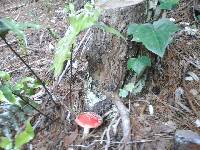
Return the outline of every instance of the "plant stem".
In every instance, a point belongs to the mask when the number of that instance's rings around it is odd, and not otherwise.
[[[57,104],[53,98],[51,94],[47,88],[45,84],[40,78],[32,69],[23,59],[11,46],[7,41],[8,40],[4,39],[6,38],[1,36],[2,39],[13,53],[20,59],[31,72],[37,79],[42,85],[45,90],[48,94],[50,98],[55,105],[57,105]]]
[[[73,63],[73,57],[72,59],[73,55],[73,44],[72,46],[71,52],[70,65],[70,79],[71,77],[70,82],[70,108],[72,108],[72,73],[73,65],[72,67]]]

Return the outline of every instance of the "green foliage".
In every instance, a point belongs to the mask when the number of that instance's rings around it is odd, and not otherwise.
[[[28,116],[33,113],[33,109],[29,104],[33,105],[37,108],[37,105],[31,98],[32,95],[36,94],[36,90],[41,87],[40,83],[36,80],[30,77],[28,77],[24,78],[15,84],[11,83],[11,78],[9,74],[3,71],[0,71],[0,124],[1,128],[0,130],[1,134],[0,147],[6,149],[14,149],[16,150],[21,149],[22,145],[26,144],[27,143],[31,140],[32,140],[34,136],[34,132],[32,127],[29,121],[26,120],[28,120]],[[24,123],[25,122],[26,127],[24,131],[20,132],[18,131],[21,131],[21,127]],[[13,134],[17,132],[16,136]],[[13,140],[12,137],[16,137]]]
[[[0,85],[0,90],[2,94],[1,98],[2,96],[2,99],[0,101],[2,101],[12,104],[20,105],[19,104],[16,100],[16,98],[14,94],[13,95],[12,90],[9,84],[4,84],[6,85]]]
[[[10,138],[4,137],[0,137],[0,148],[2,148],[6,150],[11,150],[13,146],[12,141]]]
[[[141,92],[143,88],[145,85],[146,76],[144,76],[144,77],[140,79],[137,83],[129,83],[126,85],[125,85],[123,89],[120,89],[119,96],[124,98],[127,97],[129,92],[133,94],[134,95],[135,95]]]
[[[147,67],[151,67],[151,61],[149,57],[145,56],[141,56],[137,58],[129,58],[127,65],[128,69],[132,71],[136,72],[136,73],[139,77],[144,71]]]
[[[26,126],[25,130],[16,135],[15,140],[15,149],[21,149],[22,146],[27,143],[34,138],[34,130],[29,121],[26,122]]]
[[[78,12],[76,12],[73,5],[71,3],[66,10],[69,10],[69,21],[70,25],[67,31],[66,32],[64,37],[60,39],[56,46],[56,51],[54,59],[54,74],[57,78],[59,76],[63,69],[64,61],[69,60],[71,56],[71,53],[72,45],[75,44],[78,34],[82,31],[90,27],[95,24],[98,20],[99,14],[100,16],[100,11],[93,8],[93,6],[89,4],[86,4],[83,9]]]
[[[10,150],[12,149],[16,150],[20,150],[22,146],[30,141],[34,138],[34,130],[29,121],[27,121],[25,125],[26,126],[24,131],[20,132],[16,135],[14,140],[10,139],[12,138],[4,137],[0,137],[0,148],[2,148],[6,150]],[[14,141],[16,142],[13,142]]]
[[[159,0],[160,2],[160,9],[163,9],[170,10],[176,7],[180,0]]]
[[[4,19],[0,19],[0,36],[4,38],[5,36],[8,32],[9,31],[13,32],[16,36],[20,45],[20,46],[23,50],[26,49],[27,45],[27,42],[26,37],[24,31],[25,30],[28,28],[39,29],[40,27],[40,26],[35,24],[29,23],[19,23],[14,20],[7,18],[2,18]]]
[[[161,57],[163,57],[166,48],[170,42],[171,42],[173,33],[174,33],[179,30],[178,29],[177,25],[176,25],[168,19],[161,19],[157,21],[156,21],[152,24],[148,23],[144,24],[133,24],[129,25],[128,30],[128,35],[134,36],[132,40],[138,42],[142,42],[145,46],[147,49],[160,56]]]
[[[81,31],[85,31],[84,30],[93,26],[95,26],[107,32],[114,34],[119,37],[123,38],[125,41],[125,38],[120,32],[113,28],[104,24],[105,23],[98,23],[98,19],[100,15],[101,10],[96,9],[90,4],[87,3],[84,7],[85,8],[78,11],[75,11],[74,6],[71,4],[69,4],[69,6],[65,8],[65,11],[69,12],[69,23],[70,25],[67,30],[64,37],[59,40],[56,46],[56,52],[54,58],[54,63],[53,65],[54,69],[54,73],[55,77],[58,77],[61,73],[63,69],[64,63],[66,60],[70,60],[71,56],[71,51],[75,45],[77,38]]]
[[[10,76],[7,72],[1,71],[0,72],[0,79],[4,80],[5,81],[10,80]]]

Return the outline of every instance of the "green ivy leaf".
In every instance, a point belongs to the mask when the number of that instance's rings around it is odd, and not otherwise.
[[[124,89],[120,89],[119,94],[120,97],[124,98],[128,96],[128,91]]]
[[[145,46],[147,49],[160,56],[161,57],[163,57],[166,48],[171,41],[172,39],[172,37],[171,37],[178,29],[177,25],[172,22],[168,19],[161,19],[157,21],[156,21],[152,24],[149,23],[145,24],[133,24],[129,25],[128,30],[128,35],[132,35],[133,37],[133,39],[131,40],[138,42],[142,42]]]
[[[159,0],[160,2],[160,9],[163,9],[170,10],[176,7],[180,0]]]
[[[101,22],[102,23],[97,23],[95,26],[105,31],[106,32],[111,33],[121,38],[126,41],[126,38],[117,30],[112,27],[109,26]]]
[[[129,70],[135,71],[138,76],[142,74],[146,68],[151,66],[151,61],[149,57],[145,56],[141,56],[137,58],[129,58],[127,66]]]
[[[12,148],[12,140],[6,137],[0,137],[0,148],[2,148],[6,150],[11,150]]]
[[[15,148],[17,149],[21,149],[22,146],[30,141],[34,138],[34,130],[29,121],[26,122],[26,127],[24,131],[16,135],[15,140]]]
[[[9,81],[10,80],[10,76],[7,72],[3,71],[0,71],[0,79],[1,79],[5,81]]]

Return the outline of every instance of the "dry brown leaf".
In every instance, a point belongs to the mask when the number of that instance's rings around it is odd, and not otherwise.
[[[67,149],[68,145],[69,145],[73,143],[77,137],[78,135],[78,129],[76,129],[76,130],[69,135],[70,136],[65,136],[64,139],[64,145]]]

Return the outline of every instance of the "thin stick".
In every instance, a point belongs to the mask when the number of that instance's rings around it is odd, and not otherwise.
[[[72,73],[73,65],[72,67],[73,63],[73,57],[72,59],[73,55],[73,44],[72,47],[71,53],[70,64],[70,108],[72,108]]]
[[[7,41],[8,40],[4,39],[6,38],[1,36],[2,40],[6,43],[10,50],[20,59],[31,72],[37,79],[41,84],[45,90],[48,94],[50,98],[53,102],[56,106],[57,104],[54,100],[51,94],[47,88],[45,84],[39,77],[32,69],[23,59],[11,46]]]

